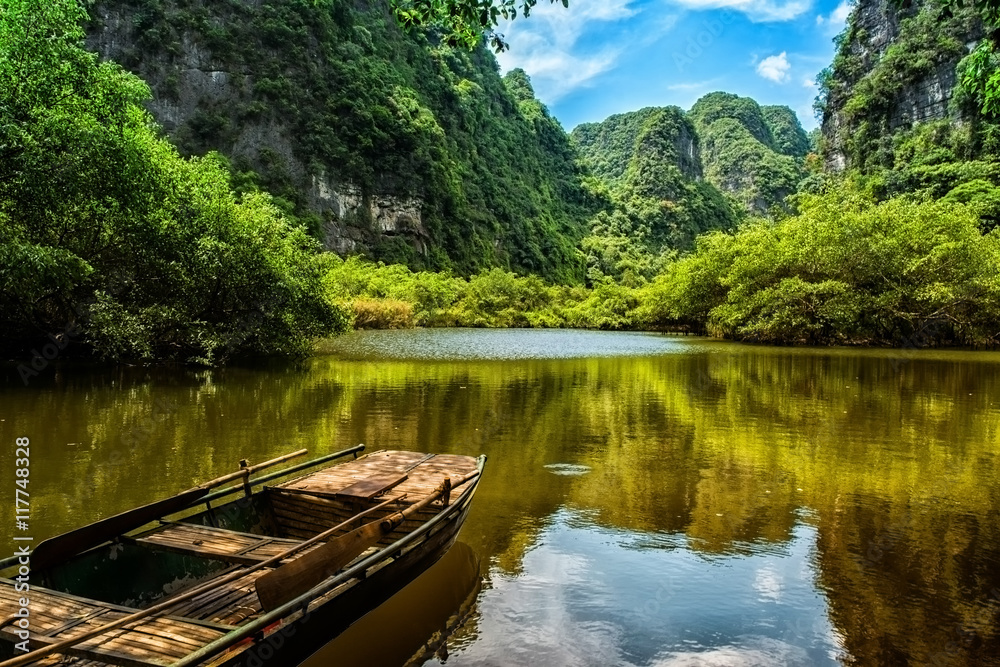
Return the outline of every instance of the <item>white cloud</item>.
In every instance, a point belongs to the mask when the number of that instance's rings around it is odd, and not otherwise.
[[[817,25],[822,26],[827,26],[828,32],[835,33],[840,32],[843,28],[850,13],[851,7],[847,0],[841,0],[840,4],[833,10],[829,16],[817,15],[816,20]]]
[[[815,80],[811,77],[805,77],[802,81],[803,87],[808,88],[816,88],[816,84]]]
[[[693,9],[700,10],[726,8],[743,13],[753,22],[764,22],[787,21],[795,18],[809,10],[812,4],[812,0],[672,0],[677,4]]]
[[[756,68],[757,73],[764,78],[779,83],[786,83],[790,78],[789,70],[791,66],[787,58],[787,52],[783,52],[778,55],[773,55],[763,59],[758,64]]]
[[[603,46],[591,51],[579,48],[578,43],[586,31],[595,30],[595,24],[621,21],[637,14],[630,6],[636,0],[574,0],[570,9],[566,9],[559,3],[540,3],[532,10],[530,18],[507,22],[499,27],[498,31],[504,34],[511,49],[496,56],[504,72],[520,67],[528,73],[539,98],[550,104],[589,82],[599,75],[613,68],[624,50],[623,46]],[[671,27],[669,22],[664,29]]]

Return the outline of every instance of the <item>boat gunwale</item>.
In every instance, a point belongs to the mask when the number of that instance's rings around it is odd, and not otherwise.
[[[247,489],[311,467],[332,461],[350,454],[354,454],[357,461],[357,454],[365,450],[365,444],[359,444],[352,447],[335,452],[270,473],[257,478],[248,478],[246,483],[212,492],[198,499],[182,509],[163,515],[160,520],[185,512],[204,503],[207,511],[213,510],[209,502],[240,492],[246,493]],[[0,560],[0,572],[19,565],[19,560],[22,556],[15,555]],[[78,554],[80,556],[108,544],[114,540],[107,540]],[[138,530],[144,529],[148,523],[135,529],[123,532],[119,537],[125,536]],[[314,473],[307,473],[288,481],[292,481],[303,478]],[[196,515],[189,515],[177,520],[181,521]],[[92,525],[102,520],[99,519],[86,525]],[[148,529],[136,534],[148,533]],[[260,493],[264,489],[260,489],[255,493]]]

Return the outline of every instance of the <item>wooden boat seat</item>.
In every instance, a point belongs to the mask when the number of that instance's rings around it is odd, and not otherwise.
[[[251,565],[272,557],[298,544],[299,540],[265,536],[185,523],[165,522],[160,528],[135,540],[135,543],[166,551],[207,557],[238,564]],[[308,552],[313,546],[300,552],[296,555]]]
[[[336,492],[335,496],[350,500],[370,500],[389,491],[408,479],[407,473],[400,475],[383,475],[370,477],[352,484]]]
[[[159,667],[173,663],[199,647],[224,635],[227,629],[173,616],[158,616],[140,620],[124,628],[110,631],[81,643],[61,654],[96,661],[102,665],[154,666]],[[38,648],[77,636],[136,611],[130,608],[97,602],[32,585],[30,595],[31,648]],[[15,592],[15,582],[0,578],[0,617],[6,618],[18,611],[17,600],[24,595]],[[5,640],[19,642],[14,632],[17,628],[8,626],[0,629]]]

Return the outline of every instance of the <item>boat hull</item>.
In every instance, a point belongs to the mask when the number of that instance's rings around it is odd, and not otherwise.
[[[66,560],[65,564],[37,574],[52,588],[37,588],[36,598],[45,604],[47,624],[31,642],[32,651],[50,646],[49,656],[32,663],[26,654],[16,664],[56,665],[60,656],[82,657],[88,666],[111,664],[183,667],[253,667],[298,664],[407,585],[446,554],[455,543],[470,510],[486,459],[449,455],[421,455],[410,452],[379,452],[348,463],[323,469],[239,499],[133,535],[127,535]],[[349,565],[325,579],[326,556],[298,570],[280,569],[302,554],[361,520],[381,526],[383,532],[359,547]],[[264,607],[255,590],[257,577],[280,570],[297,574],[283,575],[303,592],[277,588],[275,604]],[[0,628],[0,661],[14,656],[11,629]],[[248,482],[221,495],[250,491]],[[296,504],[308,513],[288,515]],[[385,473],[401,469],[405,474],[386,477]],[[115,572],[131,572],[131,577],[113,577]],[[15,583],[0,578],[0,587]],[[387,489],[396,495],[383,501]],[[0,613],[8,605],[0,597]]]
[[[443,557],[454,544],[469,510],[469,503],[463,507],[437,531],[403,555],[366,576],[350,589],[309,608],[307,612],[274,629],[270,633],[234,654],[206,664],[215,667],[261,667],[265,665],[288,665],[302,662],[325,644],[334,639],[366,614],[375,609]]]

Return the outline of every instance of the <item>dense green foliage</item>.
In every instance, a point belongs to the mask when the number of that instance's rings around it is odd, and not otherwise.
[[[782,206],[785,198],[795,192],[804,175],[801,160],[808,151],[808,138],[792,111],[786,107],[762,107],[753,100],[727,93],[717,92],[708,94],[697,101],[690,111],[690,116],[700,136],[707,179],[722,191],[730,195],[748,212],[763,213],[775,206]]]
[[[392,0],[393,9],[397,19],[403,27],[410,28],[432,26],[441,28],[445,33],[447,43],[453,46],[463,45],[471,49],[477,47],[484,36],[498,53],[509,48],[503,36],[495,31],[500,20],[514,20],[520,15],[528,17],[537,0]],[[565,7],[569,7],[569,0],[549,0],[554,4],[558,1]]]
[[[535,97],[524,72],[512,72],[502,81],[495,58],[485,49],[452,48],[440,42],[433,32],[400,30],[385,0],[357,3],[352,0],[192,3],[181,0],[105,0],[95,8],[96,17],[115,11],[126,21],[93,27],[96,42],[112,44],[105,54],[152,82],[154,93],[160,100],[200,95],[198,86],[185,83],[194,47],[204,69],[229,73],[226,85],[197,101],[196,107],[171,134],[185,154],[200,154],[214,149],[230,157],[242,185],[256,183],[282,198],[321,238],[332,228],[359,242],[358,249],[376,259],[468,273],[498,265],[566,282],[581,280],[584,269],[575,248],[596,208],[580,184],[582,176],[566,134]],[[412,229],[384,235],[364,205],[346,212],[316,204],[316,181],[329,183],[332,190],[359,189],[365,204],[378,194],[418,199],[422,220]],[[120,30],[123,23],[129,33],[102,40],[101,30]]]
[[[848,181],[819,194],[798,196],[798,214],[777,221],[749,220],[735,232],[710,232],[699,237],[695,251],[687,256],[662,258],[660,273],[652,280],[624,284],[604,278],[591,289],[548,286],[534,277],[521,277],[496,269],[467,280],[446,274],[414,273],[404,267],[373,265],[354,259],[332,265],[324,280],[330,299],[352,304],[358,321],[369,327],[424,326],[515,326],[698,331],[745,341],[779,343],[890,345],[919,348],[928,345],[998,345],[1000,337],[1000,230],[982,234],[974,208],[951,200],[932,202],[905,196],[878,203]],[[400,304],[409,304],[409,315],[399,316]]]
[[[1000,57],[998,40],[1000,27],[1000,3],[996,0],[941,0],[946,15],[957,14],[978,14],[989,37],[982,38],[964,62],[959,71],[959,84],[963,92],[972,98],[978,109],[984,116],[995,119],[1000,117]]]
[[[716,335],[772,343],[883,344],[917,347],[929,344],[998,345],[1000,335],[1000,231],[981,234],[976,213],[963,204],[897,198],[878,203],[847,185],[820,195],[803,195],[798,202],[799,214],[773,224],[760,221],[746,225],[734,234],[713,233],[700,238],[696,252],[671,265],[649,289],[649,324],[692,323]]]
[[[557,328],[562,327],[618,329],[637,327],[638,290],[604,280],[592,290],[577,286],[548,285],[536,276],[523,277],[497,268],[466,278],[457,277],[449,273],[415,272],[401,265],[372,264],[355,257],[344,261],[334,260],[323,280],[329,298],[348,305],[355,317],[354,323],[357,328],[398,328],[408,326],[535,327]]]
[[[586,123],[578,125],[572,132],[571,137],[584,154],[588,166],[594,175],[613,186],[622,184],[625,179],[625,174],[636,155],[639,138],[650,126],[664,120],[671,128],[684,129],[689,135],[694,136],[693,128],[684,127],[683,113],[676,107],[647,107],[637,111],[613,115],[599,123]],[[663,157],[678,166],[688,157],[675,148]],[[691,175],[701,175],[700,161],[689,161],[684,163]]]
[[[760,107],[765,122],[770,131],[772,141],[771,145],[774,150],[782,154],[802,159],[812,148],[809,135],[803,129],[795,113],[788,106],[771,105]]]
[[[595,175],[606,180],[612,205],[591,220],[591,232],[581,243],[586,255],[590,282],[599,283],[606,276],[632,284],[655,275],[672,250],[691,248],[696,236],[705,231],[731,228],[737,221],[732,209],[719,191],[703,179],[697,134],[690,120],[676,107],[642,109],[633,113],[614,115],[603,122],[577,126],[572,135]]]
[[[16,350],[46,341],[44,335],[72,329],[82,345],[107,358],[171,358],[212,362],[236,354],[298,353],[307,350],[311,338],[345,328],[345,313],[322,296],[316,243],[301,228],[290,225],[264,193],[236,197],[229,187],[229,175],[213,157],[185,161],[160,137],[139,104],[149,92],[139,79],[83,50],[82,9],[74,0],[0,0],[0,329],[4,349]]]

